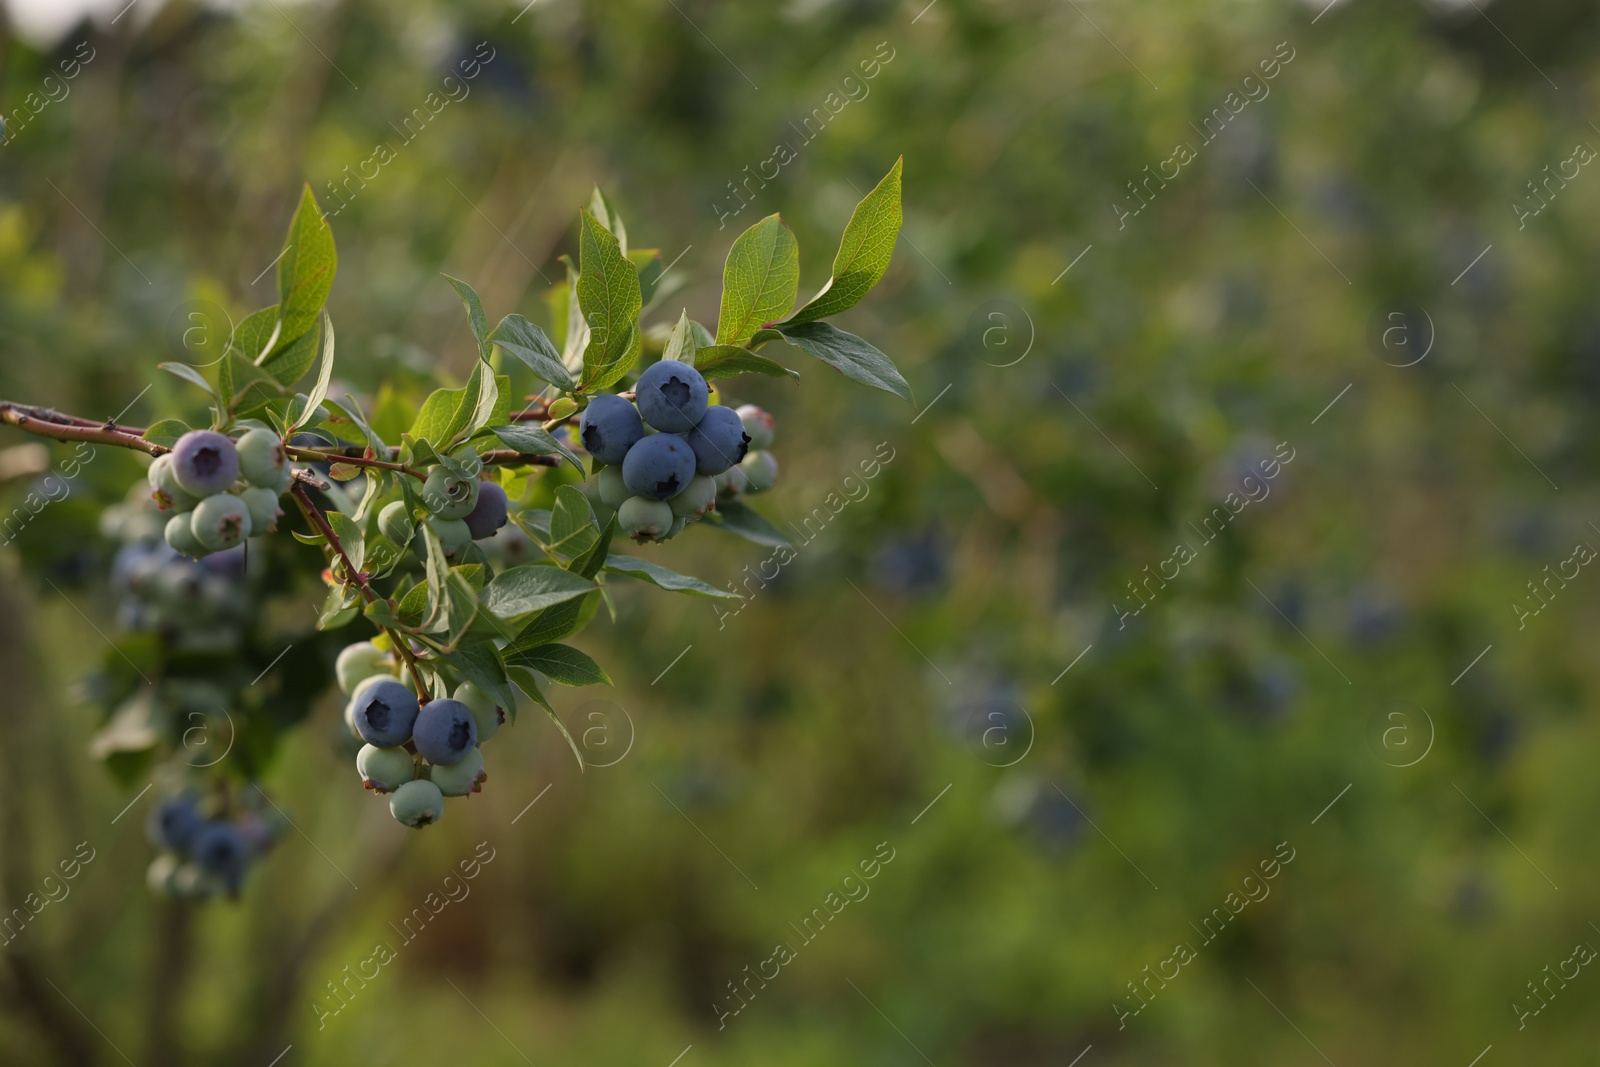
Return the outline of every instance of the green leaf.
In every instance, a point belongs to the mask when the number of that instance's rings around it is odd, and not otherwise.
[[[282,386],[260,368],[244,358],[236,351],[230,349],[218,366],[218,392],[225,405],[232,409],[239,408],[253,388],[270,395],[282,394]]]
[[[620,215],[598,186],[592,189],[588,210],[617,240],[621,253],[626,256],[628,252],[627,232]]]
[[[756,373],[771,377],[799,377],[799,373],[768,357],[752,352],[745,348],[729,345],[714,345],[697,352],[695,366],[707,380],[733,377],[746,372]]]
[[[499,398],[498,383],[491,367],[486,360],[479,360],[465,389],[463,405],[466,409],[466,419],[451,438],[463,433],[469,437],[490,424],[493,419]]]
[[[740,594],[715,587],[700,579],[682,575],[638,557],[614,553],[606,559],[604,569],[609,572],[624,574],[648,582],[665,590],[712,598],[741,599]]]
[[[278,328],[278,307],[276,304],[249,314],[235,326],[230,341],[230,346],[251,363],[263,362],[270,351],[269,346],[276,347],[275,333]]]
[[[281,325],[279,345],[297,339],[313,327],[330,291],[337,265],[337,255],[330,228],[324,219],[308,183],[290,223],[284,252],[278,263],[277,276]]]
[[[316,624],[316,629],[325,631],[340,628],[351,622],[359,613],[359,597],[347,587],[342,585],[329,590]]]
[[[309,330],[285,346],[278,347],[271,355],[260,364],[261,369],[282,385],[291,386],[302,377],[316,359],[318,334],[314,331]]]
[[[638,357],[641,341],[637,318],[643,304],[636,268],[623,254],[616,237],[589,212],[581,211],[580,264],[577,293],[583,315],[591,331],[583,359],[583,375],[579,387],[590,392],[605,389],[623,377]]]
[[[893,393],[909,402],[913,400],[910,387],[886,355],[861,338],[823,322],[806,322],[779,326],[787,341],[826,363],[854,381]]]
[[[508,649],[527,648],[567,637],[579,628],[582,622],[586,598],[575,598],[544,609],[532,616],[522,627]]]
[[[219,399],[217,392],[206,378],[194,367],[186,363],[169,361],[158,364],[158,369],[164,370],[197,386],[203,390],[214,399]]]
[[[568,279],[566,288],[559,290],[563,298],[552,302],[553,309],[559,314],[564,310],[564,316],[559,320],[564,322],[562,349],[563,364],[571,374],[583,369],[583,354],[589,344],[591,333],[578,297],[579,272],[568,257],[564,255],[559,259],[566,267]]]
[[[697,366],[697,347],[693,335],[693,330],[686,309],[680,314],[680,319],[672,331],[661,358],[664,361],[680,361],[693,366]]]
[[[389,448],[382,438],[377,434],[363,414],[355,398],[347,394],[345,402],[329,400],[328,404],[340,412],[360,429],[374,458],[381,459],[389,459]]]
[[[754,350],[771,341],[783,339],[782,333],[776,329],[763,328],[755,332],[746,344],[747,348]]]
[[[341,547],[353,566],[359,571],[363,567],[365,550],[363,530],[351,517],[341,512],[329,511],[326,516],[330,526],[339,540]],[[353,578],[353,574],[346,577]]]
[[[585,595],[596,588],[593,582],[559,567],[537,564],[529,564],[508,569],[496,576],[483,590],[481,600],[484,608],[499,619],[510,621]]]
[[[882,277],[888,267],[902,222],[901,183],[903,160],[901,156],[877,186],[858,203],[845,229],[833,266],[832,276],[815,297],[789,319],[791,323],[809,322],[842,312],[858,303]]]
[[[665,262],[659,249],[636,249],[626,253],[628,258],[635,266],[639,280],[643,305],[648,306],[657,293],[659,284],[665,273]]]
[[[556,488],[554,505],[551,512],[549,549],[565,560],[572,560],[588,551],[599,539],[600,533],[587,497],[573,485],[563,485]]]
[[[797,240],[778,214],[773,214],[756,223],[737,238],[730,249],[724,268],[723,288],[716,341],[725,344],[737,344],[746,340],[759,328],[786,315],[793,308],[798,289],[800,272]]]
[[[306,425],[326,397],[331,378],[335,347],[334,334],[330,317],[323,315],[322,347],[317,380],[302,409],[295,413],[295,406],[291,406],[290,430]],[[299,405],[298,396],[294,404]]]
[[[771,547],[793,547],[786,537],[764,517],[744,504],[737,502],[719,503],[715,509],[707,514],[704,521],[714,527],[739,536],[754,543]]]
[[[449,628],[451,620],[450,603],[446,588],[449,576],[449,570],[442,544],[432,527],[423,522],[418,528],[418,532],[423,536],[425,548],[425,582],[426,596],[422,628],[429,631]]]
[[[507,663],[527,667],[539,671],[558,683],[569,686],[582,686],[596,684],[613,685],[611,680],[592,658],[574,647],[557,643],[549,643],[515,651],[506,656]]]
[[[145,440],[170,447],[176,443],[177,439],[192,428],[181,420],[168,418],[159,421],[146,428],[143,436]]]
[[[559,454],[566,459],[582,474],[584,469],[578,457],[551,434],[539,426],[531,424],[514,424],[491,427],[489,431],[505,445],[521,453],[533,455]]]
[[[716,344],[715,338],[709,330],[697,321],[691,320],[691,326],[697,349],[711,347]]]
[[[468,313],[471,331],[478,344],[481,358],[487,360],[490,349],[489,331],[486,317],[479,296],[469,283],[445,274],[441,275],[457,292]]]
[[[570,569],[575,573],[592,580],[599,571],[607,558],[617,525],[615,511],[608,519],[595,544],[571,562]]]
[[[566,391],[572,390],[576,384],[564,366],[561,355],[549,337],[538,326],[519,314],[506,315],[488,339],[520,360],[540,379]]]
[[[441,389],[436,390],[426,398],[408,432],[411,437],[443,447],[453,434],[452,423],[466,393],[464,389]]]

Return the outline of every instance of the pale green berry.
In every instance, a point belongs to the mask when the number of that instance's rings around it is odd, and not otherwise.
[[[199,542],[210,550],[220,550],[233,547],[247,538],[251,532],[251,521],[249,511],[241,499],[228,493],[218,493],[201,501],[192,514],[192,533]]]
[[[377,676],[393,677],[393,667],[391,657],[369,641],[353,643],[340,651],[336,661],[336,676],[341,690],[348,695],[353,695],[360,683]]]
[[[269,429],[250,429],[235,442],[240,471],[243,477],[254,486],[282,491],[280,486],[289,470],[288,461],[281,438]]]
[[[452,558],[459,556],[472,544],[471,532],[463,519],[446,519],[435,516],[426,520],[428,525],[436,534],[447,557]]]
[[[182,513],[171,516],[164,529],[165,540],[175,550],[190,557],[197,558],[206,554],[208,550],[193,534],[192,523],[192,513]]]
[[[403,546],[409,542],[414,533],[415,525],[409,508],[404,500],[391,502],[379,512],[378,523],[379,532],[396,544]]]
[[[403,784],[391,795],[390,808],[392,816],[404,825],[414,828],[420,828],[438,821],[442,817],[444,797],[438,786],[429,780],[417,779]]]
[[[619,508],[632,494],[624,483],[620,466],[603,467],[597,478],[599,497],[603,503],[612,508]]]
[[[151,495],[162,510],[169,510],[180,513],[191,511],[199,503],[199,498],[189,493],[178,484],[174,473],[172,455],[168,453],[157,457],[147,472],[147,480],[152,491]]]
[[[466,705],[471,712],[477,726],[477,740],[480,745],[488,741],[500,727],[503,719],[503,712],[491,696],[474,683],[468,681],[461,684],[452,695],[454,699]]]
[[[740,468],[744,473],[747,482],[746,489],[753,494],[769,490],[777,480],[778,466],[775,456],[769,451],[750,452],[741,463]]]
[[[694,477],[682,491],[667,502],[675,518],[694,522],[699,519],[715,505],[717,494],[716,484],[712,476],[702,474]]]
[[[434,516],[447,520],[463,520],[473,509],[477,502],[479,491],[478,480],[471,478],[460,478],[440,464],[434,467],[428,474],[421,494],[424,505]]]
[[[279,493],[271,488],[252,487],[243,491],[240,496],[249,514],[251,531],[256,534],[271,532],[277,529],[277,521],[283,514],[279,501]]]
[[[724,503],[736,501],[745,493],[748,487],[748,480],[742,467],[734,466],[714,477],[718,501]]]
[[[660,539],[670,528],[674,520],[672,510],[666,502],[635,495],[624,501],[618,510],[617,521],[624,532],[638,543]]]
[[[356,764],[365,786],[379,793],[393,792],[416,777],[416,765],[413,755],[401,747],[389,748],[380,748],[367,744],[358,752]]]
[[[463,796],[480,790],[480,783],[486,779],[483,756],[479,748],[474,747],[458,762],[448,765],[432,765],[429,778],[445,797]]]

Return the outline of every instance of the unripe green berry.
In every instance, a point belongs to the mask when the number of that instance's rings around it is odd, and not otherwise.
[[[463,519],[446,519],[436,516],[426,519],[427,524],[439,539],[447,558],[459,557],[472,543],[471,531]]]
[[[402,546],[406,545],[414,534],[415,526],[409,507],[403,499],[386,505],[380,512],[378,518],[378,528],[383,535],[396,544]]]
[[[162,510],[169,510],[180,513],[191,511],[199,503],[199,498],[189,493],[178,484],[172,468],[172,455],[168,453],[156,458],[147,472],[147,479],[152,491],[152,496]]]
[[[437,518],[448,520],[464,519],[476,505],[479,491],[477,479],[459,478],[443,465],[433,467],[427,476],[422,493],[423,505]]]
[[[474,747],[459,761],[450,765],[431,765],[429,774],[430,779],[445,797],[464,796],[480,790],[480,783],[486,779],[483,756],[480,749]]]
[[[461,684],[452,695],[454,699],[466,705],[472,714],[477,726],[477,738],[480,745],[490,740],[500,726],[503,718],[503,713],[491,696],[474,683],[468,681]]]
[[[391,813],[396,820],[409,827],[418,828],[437,822],[443,813],[443,793],[432,781],[418,779],[403,784],[391,795],[390,806]]]
[[[393,677],[392,661],[388,654],[368,641],[353,643],[341,650],[336,661],[336,677],[340,688],[346,695],[353,695],[360,684],[370,678],[381,676]]]
[[[748,479],[741,466],[734,466],[714,477],[718,502],[725,503],[736,501],[748,490]]]
[[[698,520],[715,505],[717,494],[716,484],[712,476],[704,475],[696,475],[682,491],[667,502],[675,518],[691,521]]]
[[[612,508],[619,508],[632,494],[624,483],[620,466],[606,466],[598,473],[597,480],[599,497],[604,504]]]
[[[380,748],[367,744],[358,752],[356,764],[366,787],[380,793],[392,792],[416,778],[416,765],[413,755],[403,748]]]
[[[770,489],[777,480],[778,466],[775,456],[770,451],[756,451],[748,454],[739,466],[746,478],[746,488],[748,492],[757,493]]]
[[[289,469],[287,456],[281,438],[271,430],[258,428],[249,430],[235,442],[241,475],[254,486],[283,492],[282,484]]]
[[[619,525],[627,535],[639,543],[658,540],[669,530],[674,520],[671,507],[664,501],[654,500],[639,495],[625,500],[618,510],[617,520]]]
[[[283,513],[279,500],[279,492],[269,488],[253,487],[243,491],[240,496],[250,516],[250,526],[252,533],[259,534],[275,531],[277,527],[277,522]]]
[[[168,521],[164,529],[164,536],[168,544],[175,550],[185,555],[195,558],[205,555],[208,550],[193,534],[192,521],[192,513],[174,514]]]

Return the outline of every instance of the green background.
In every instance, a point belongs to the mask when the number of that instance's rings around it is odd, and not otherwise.
[[[850,206],[903,154],[906,222],[890,274],[841,324],[891,354],[913,386],[920,409],[805,362],[799,384],[736,378],[726,393],[775,412],[782,479],[760,508],[797,525],[881,446],[894,457],[736,618],[641,584],[615,585],[618,612],[577,639],[610,670],[616,690],[559,690],[556,704],[594,765],[581,774],[551,724],[528,712],[492,746],[487,787],[423,834],[404,830],[358,785],[322,656],[295,667],[322,695],[261,776],[294,825],[237,902],[174,907],[146,892],[142,801],[86,754],[101,715],[82,687],[115,623],[96,517],[141,471],[105,449],[1,556],[0,885],[11,908],[85,840],[96,858],[0,955],[0,1059],[8,1063],[271,1064],[399,1063],[964,1064],[1600,1064],[1592,968],[1515,1012],[1582,942],[1600,946],[1594,576],[1585,569],[1537,606],[1528,587],[1599,536],[1592,423],[1600,400],[1600,324],[1593,298],[1600,178],[1592,170],[1530,190],[1599,137],[1595,9],[1575,2],[1290,4],[794,0],[788,3],[261,3],[229,10],[147,0],[49,43],[6,35],[0,50],[0,396],[130,421],[196,413],[195,393],[154,366],[174,357],[193,300],[241,315],[273,300],[270,263],[304,181],[320,196],[386,143],[394,154],[330,221],[342,261],[330,302],[347,386],[461,384],[475,351],[445,271],[475,284],[491,311],[547,320],[545,293],[576,246],[575,211],[598,182],[626,216],[633,245],[660,247],[687,283],[651,320],[714,319],[722,258],[739,229],[778,210],[800,238],[804,296],[820,284]],[[716,583],[739,581],[767,550],[701,530],[651,556]],[[493,858],[409,945],[394,931],[480,844]],[[881,846],[895,858],[809,942],[793,928]],[[1278,447],[1293,460],[1211,541],[1194,531]],[[400,131],[481,41],[493,54],[462,98]],[[334,983],[387,939],[397,956],[318,1028]],[[1120,1027],[1117,1008],[1182,942],[1195,954]],[[730,990],[783,941],[796,955],[739,1010]],[[274,639],[310,641],[311,610],[295,601],[262,621]],[[1270,889],[1209,942],[1196,928],[1251,884]],[[1119,622],[1180,541],[1196,558]],[[1182,142],[1196,152],[1175,177],[1131,191]],[[775,178],[733,191],[784,142],[796,150]],[[21,127],[9,118],[35,92],[59,96]],[[95,56],[66,82],[58,67],[86,39]],[[26,474],[0,485],[5,513],[33,487]],[[1232,117],[1209,144],[1193,129],[1219,107]],[[821,108],[827,123],[803,146],[794,128]],[[1276,878],[1246,883],[1281,848]]]

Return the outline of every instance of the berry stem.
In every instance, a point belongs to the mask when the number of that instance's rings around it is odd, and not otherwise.
[[[375,603],[383,599],[368,584],[367,576],[356,568],[345,551],[337,535],[322,512],[310,498],[303,485],[297,483],[292,486],[290,492],[306,519],[326,540],[330,549],[344,564],[348,577],[340,580],[347,584],[353,584],[368,601]],[[407,638],[388,627],[380,627],[401,655],[417,686],[420,704],[429,700],[429,690],[421,674]]]

